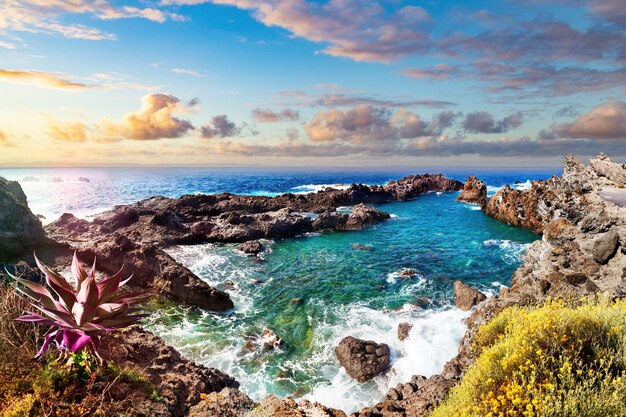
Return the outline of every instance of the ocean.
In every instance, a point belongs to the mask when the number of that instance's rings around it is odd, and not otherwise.
[[[464,320],[469,314],[455,308],[451,285],[457,278],[489,294],[496,294],[502,286],[510,285],[511,275],[519,267],[525,248],[540,236],[504,224],[486,216],[476,205],[455,202],[458,192],[425,194],[409,202],[391,202],[377,207],[392,214],[391,220],[362,231],[313,234],[282,241],[266,241],[261,263],[240,253],[231,244],[213,244],[168,248],[169,253],[210,284],[231,294],[236,309],[225,313],[212,313],[180,306],[168,305],[144,321],[145,326],[192,360],[225,371],[240,381],[242,390],[257,401],[269,394],[310,399],[349,412],[382,400],[388,389],[419,374],[428,376],[441,371],[446,361],[454,356],[465,329]],[[42,215],[44,224],[53,221],[66,211],[83,218],[113,207],[157,195],[176,197],[186,194],[227,192],[252,195],[314,192],[330,185],[343,186],[351,183],[380,184],[408,175],[427,172],[419,169],[366,172],[319,172],[288,170],[255,170],[238,168],[0,169],[0,176],[20,181],[34,213]],[[388,343],[392,352],[392,370],[362,385],[350,379],[335,362],[334,347],[347,335]],[[508,182],[518,188],[529,188],[531,180],[548,178],[559,171],[445,169],[427,171],[464,181],[468,175],[476,175],[488,184],[490,194]],[[400,342],[396,335],[397,326],[404,321],[413,324],[409,339]],[[274,348],[263,348],[262,334],[275,334],[282,342]],[[405,269],[415,270],[413,278],[402,277]]]

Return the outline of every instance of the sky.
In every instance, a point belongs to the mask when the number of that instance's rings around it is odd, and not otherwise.
[[[161,166],[384,167],[426,166],[557,167],[569,152],[585,159],[604,151],[617,161],[626,161],[626,8],[623,0],[503,0],[499,1],[305,0],[0,0],[0,166]]]

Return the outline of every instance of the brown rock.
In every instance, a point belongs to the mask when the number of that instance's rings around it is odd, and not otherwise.
[[[469,310],[473,307],[486,299],[486,297],[483,293],[458,280],[454,282],[454,288],[453,288],[455,299],[455,303],[457,307],[465,311]]]
[[[264,247],[262,243],[257,240],[251,240],[253,241],[248,241],[241,244],[237,246],[237,249],[247,254],[256,255],[263,251]]]
[[[401,323],[398,325],[397,332],[397,336],[400,341],[404,340],[408,338],[413,325],[408,323]]]
[[[387,370],[390,364],[390,349],[388,345],[384,344],[378,344],[372,341],[365,341],[349,336],[341,340],[335,351],[336,355],[339,362],[345,369],[349,376],[362,383]]]
[[[487,204],[487,187],[484,182],[480,180],[474,176],[469,176],[464,185],[463,189],[460,194],[457,198],[457,201],[461,201],[471,203],[479,204],[482,209],[484,210]]]
[[[234,388],[225,388],[218,392],[214,392],[202,395],[200,402],[191,408],[187,417],[208,417],[212,416],[227,417],[244,417],[254,407],[255,403],[245,394]]]
[[[610,230],[610,231],[597,237],[594,242],[593,249],[593,257],[596,262],[600,264],[604,264],[608,262],[613,256],[616,252],[619,244],[619,236],[614,228]]]

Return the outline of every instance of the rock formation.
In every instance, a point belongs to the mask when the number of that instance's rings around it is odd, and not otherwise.
[[[120,206],[94,217],[92,221],[80,220],[70,214],[65,214],[59,219],[46,227],[47,235],[60,245],[66,254],[77,250],[79,259],[89,264],[95,255],[104,273],[115,273],[123,264],[134,277],[133,285],[148,287],[178,302],[218,311],[231,308],[233,304],[227,294],[211,287],[177,262],[163,250],[169,246],[218,242],[245,243],[240,247],[252,253],[263,247],[251,242],[260,239],[282,239],[320,230],[357,230],[389,219],[389,214],[365,205],[412,198],[423,192],[460,189],[462,184],[439,175],[417,175],[381,186],[353,185],[345,190],[327,189],[316,193],[303,195],[287,194],[275,197],[242,196],[225,193],[216,195],[187,195],[176,199],[161,197],[155,197],[130,205]],[[350,214],[335,211],[338,206],[355,206]]]
[[[391,389],[384,401],[352,415],[357,417],[408,416],[423,416],[442,401],[449,389],[460,379],[475,357],[471,348],[473,339],[479,327],[487,323],[506,307],[544,302],[548,296],[582,296],[599,292],[617,297],[626,295],[626,194],[622,178],[626,173],[626,166],[612,162],[605,156],[601,155],[586,166],[570,155],[566,159],[562,176],[534,182],[530,190],[516,190],[506,187],[492,197],[486,208],[486,213],[510,224],[526,228],[543,234],[543,238],[530,245],[523,258],[525,262],[513,275],[511,288],[503,288],[498,296],[489,298],[477,305],[467,321],[468,329],[460,344],[458,355],[446,364],[442,373],[428,378],[415,376],[410,383]],[[620,190],[619,199],[607,199],[602,192],[608,188]]]
[[[467,311],[478,304],[486,299],[486,297],[483,293],[458,280],[454,282],[453,291],[455,299],[455,305],[463,311]]]
[[[365,382],[370,379],[388,369],[390,364],[390,349],[388,345],[384,344],[377,344],[376,342],[357,339],[351,336],[348,336],[341,340],[335,351],[338,360],[342,367],[344,367],[348,375],[359,382]]]
[[[18,182],[10,181],[0,177],[0,261],[8,261],[30,250],[34,247],[39,245],[45,241],[45,233],[42,225],[40,221],[30,210],[27,203],[27,198]]]
[[[409,323],[403,322],[398,325],[397,331],[397,335],[398,339],[402,341],[408,338],[410,334],[410,332],[413,326]]]
[[[464,185],[463,189],[460,194],[457,198],[457,201],[479,204],[482,209],[485,209],[487,202],[487,187],[485,183],[474,176],[469,176]]]

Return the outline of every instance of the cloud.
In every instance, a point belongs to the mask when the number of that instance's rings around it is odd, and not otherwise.
[[[93,88],[93,86],[67,80],[60,75],[52,73],[39,71],[30,71],[14,70],[0,69],[0,81],[32,85],[36,85],[41,87],[77,91],[84,90]]]
[[[17,48],[15,44],[16,43],[5,41],[0,41],[0,47],[7,49],[15,49]]]
[[[574,121],[570,123],[558,124],[554,124],[551,131],[544,132],[544,137],[579,138],[599,139],[621,141],[626,141],[626,103],[621,101],[613,101],[595,107],[590,113],[581,115]]]
[[[571,117],[577,116],[579,113],[575,105],[567,105],[563,107],[562,107],[555,111],[554,116],[554,118]]]
[[[48,136],[55,140],[59,140],[65,142],[82,143],[88,140],[90,129],[88,126],[80,122],[62,122],[48,116],[47,127],[46,133],[47,131]]]
[[[262,123],[271,123],[283,121],[297,121],[300,116],[299,111],[293,109],[285,108],[279,112],[275,112],[271,109],[267,109],[257,108],[252,111],[252,116],[255,121]]]
[[[325,111],[321,111],[314,115],[304,126],[310,140],[314,142],[327,142],[340,141],[352,143],[367,144],[374,142],[389,142],[413,138],[436,135],[440,134],[443,130],[451,126],[457,114],[451,112],[442,112],[435,115],[431,121],[425,121],[420,116],[405,109],[400,109],[394,112],[388,109],[364,105],[359,105],[351,109],[343,110],[332,109]]]
[[[278,98],[290,101],[277,103],[281,105],[290,105],[302,107],[353,107],[359,105],[369,105],[378,107],[393,108],[423,107],[438,108],[444,108],[454,106],[457,104],[449,101],[430,99],[419,99],[413,100],[393,99],[377,98],[358,94],[343,92],[317,93],[312,93],[296,90],[285,90],[278,93]],[[340,90],[337,86],[330,86],[332,90]]]
[[[153,140],[168,138],[179,138],[194,128],[191,122],[177,118],[174,114],[188,111],[193,107],[198,104],[198,100],[193,100],[188,103],[182,103],[178,98],[166,93],[146,94],[141,100],[142,104],[141,109],[126,115],[121,123],[116,123],[106,120],[99,125],[104,137],[112,139]]]
[[[128,18],[140,18],[160,23],[168,19],[180,21],[185,20],[183,16],[153,8],[139,8],[127,6],[117,7],[106,0],[74,0],[70,1],[62,0],[6,0],[0,3],[0,31],[24,31],[28,32],[58,34],[68,38],[94,40],[112,40],[116,38],[114,34],[104,32],[98,29],[80,24],[68,23],[63,23],[61,19],[64,15],[73,14],[85,14],[101,20]]]
[[[514,113],[498,121],[497,122],[490,113],[482,111],[484,112],[475,112],[467,114],[463,124],[465,131],[472,133],[484,133],[488,134],[495,133],[504,133],[510,130],[510,129],[519,127],[523,120],[523,114],[519,112]]]
[[[4,144],[8,142],[8,135],[2,130],[0,130],[0,144]]]
[[[206,139],[219,138],[224,138],[236,136],[241,132],[241,128],[239,127],[233,122],[229,120],[227,115],[217,115],[212,118],[211,122],[204,126],[200,128],[200,133],[201,137]]]
[[[190,70],[181,68],[173,68],[170,70],[174,73],[182,75],[187,75],[199,78],[203,77],[204,76],[200,73],[194,70]]]
[[[404,6],[391,11],[383,5],[370,2],[365,8],[360,0],[332,0],[323,3],[303,0],[165,0],[164,4],[197,4],[210,2],[216,4],[233,6],[251,12],[255,19],[267,26],[283,28],[295,36],[326,45],[321,52],[328,55],[348,58],[359,61],[391,62],[401,57],[426,50],[430,43],[431,15],[424,9],[417,6]]]

